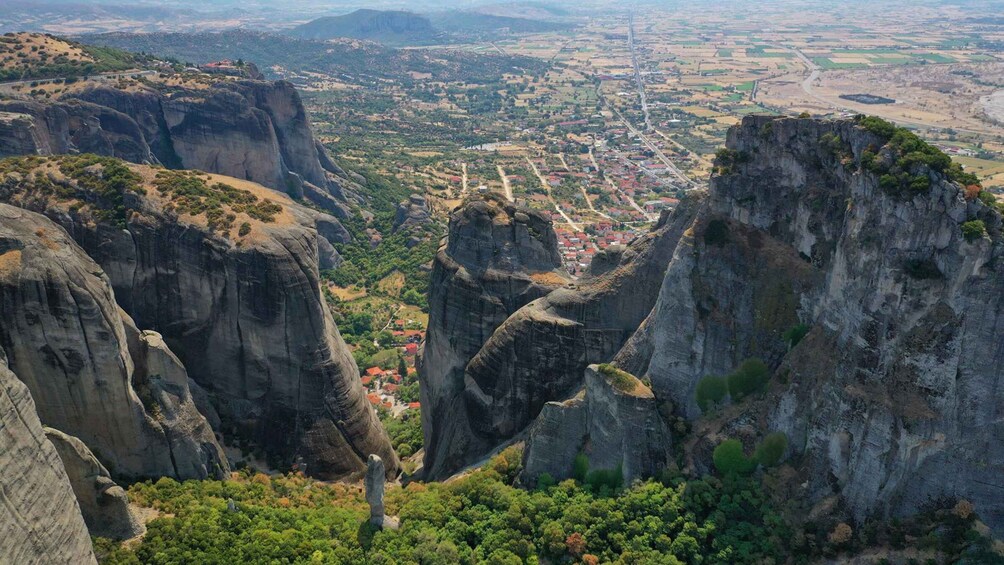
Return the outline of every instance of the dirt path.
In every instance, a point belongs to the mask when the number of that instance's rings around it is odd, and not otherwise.
[[[503,168],[501,165],[497,165],[498,173],[502,181],[504,188],[506,197],[509,202],[514,202],[514,199],[510,181]]]
[[[619,188],[613,180],[609,178],[603,170],[599,166],[595,158],[592,148],[590,146],[589,153],[590,159],[595,169],[615,192],[621,195],[629,204],[633,208],[650,221],[653,221],[651,217],[644,209],[640,207],[634,199]],[[604,216],[609,218],[609,216]]]
[[[549,199],[557,212],[574,231],[582,231],[582,226],[576,223],[562,210],[553,197],[551,193],[551,188],[545,177],[541,173],[534,162],[530,158],[529,156],[524,156],[527,162],[539,180],[542,186],[546,192]]]

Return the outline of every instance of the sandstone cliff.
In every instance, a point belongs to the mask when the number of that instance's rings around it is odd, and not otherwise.
[[[380,454],[390,474],[396,474],[398,463],[387,437],[363,393],[355,363],[339,335],[320,290],[318,214],[260,185],[218,176],[153,169],[104,158],[82,157],[28,158],[12,162],[0,181],[0,199],[43,212],[61,224],[106,272],[120,304],[141,327],[157,329],[218,410],[225,436],[247,437],[263,447],[273,463],[286,468],[298,462],[312,475],[328,478],[364,471],[368,454]],[[153,390],[183,386],[182,373],[160,370],[165,357],[148,353],[156,347],[146,340],[143,370]],[[69,427],[53,426],[78,436],[93,448],[85,436]]]
[[[0,506],[0,554],[6,562],[31,565],[63,564],[68,565],[96,563],[87,529],[62,463],[51,443],[47,440],[35,410],[35,406],[27,387],[9,370],[0,350],[0,489],[4,502]]]
[[[617,359],[623,367],[651,380],[656,397],[671,399],[680,413],[696,419],[695,386],[701,376],[731,372],[746,357],[760,357],[776,372],[767,396],[742,402],[712,427],[707,444],[746,433],[784,432],[796,457],[801,457],[805,489],[796,495],[814,501],[838,493],[853,517],[915,512],[930,497],[968,498],[997,533],[1004,531],[1002,423],[1000,419],[1004,313],[1003,249],[1000,214],[972,196],[976,193],[948,180],[947,158],[936,156],[910,136],[874,122],[793,120],[749,117],[731,131],[711,187],[708,204],[678,247],[668,268],[659,300],[646,322]],[[781,333],[800,322],[812,329],[791,351]]]
[[[435,477],[447,474],[470,462],[472,453],[484,453],[492,445],[472,435],[463,398],[465,387],[464,369],[495,329],[520,307],[570,281],[560,266],[556,236],[549,219],[541,213],[516,207],[500,199],[492,197],[474,197],[451,214],[448,240],[438,253],[434,263],[430,286],[430,322],[420,372],[426,477]]]
[[[314,138],[299,93],[286,81],[220,80],[207,88],[142,86],[126,89],[103,86],[87,88],[57,102],[0,101],[0,111],[31,121],[32,136],[25,136],[22,129],[6,127],[0,118],[0,157],[23,154],[52,155],[68,153],[89,153],[117,157],[135,163],[157,163],[173,169],[197,169],[252,181],[297,198],[305,198],[343,218],[347,209],[341,187],[340,172]]]
[[[109,473],[82,441],[52,428],[44,428],[45,434],[56,450],[65,469],[90,535],[118,540],[128,539],[146,532],[145,527],[129,506],[126,491],[113,481]]]
[[[6,352],[11,370],[31,389],[41,422],[79,437],[118,475],[129,477],[173,476],[181,479],[222,477],[230,468],[208,424],[193,406],[184,369],[155,335],[140,334],[131,320],[119,310],[107,278],[62,229],[41,215],[0,203],[0,262],[0,297],[5,317],[0,329],[0,347]]]
[[[582,385],[585,368],[590,364],[609,361],[653,307],[665,267],[681,234],[690,224],[698,207],[697,200],[685,203],[675,213],[665,215],[652,232],[635,240],[628,248],[605,254],[597,264],[597,273],[566,284],[510,313],[503,323],[482,329],[490,331],[489,337],[469,342],[469,352],[477,348],[475,355],[457,357],[454,396],[463,396],[463,404],[456,404],[442,429],[430,422],[432,438],[439,436],[446,447],[438,457],[449,458],[449,463],[434,461],[426,443],[427,471],[435,476],[449,473],[486,455],[491,449],[521,432],[536,418],[546,402],[563,399]],[[430,304],[432,315],[426,351],[435,352],[442,334],[451,329],[439,327],[435,313],[444,303],[458,298],[450,295],[457,289],[433,286]],[[464,234],[451,224],[449,240],[457,255],[464,254],[470,244]],[[427,352],[424,376],[436,373],[441,358]],[[467,330],[449,334],[452,340],[466,339],[472,334]],[[429,386],[429,400],[442,398]],[[467,422],[463,432],[457,431],[457,422]]]
[[[784,432],[797,473],[791,496],[812,503],[837,496],[850,519],[909,514],[934,497],[967,498],[996,532],[1004,531],[1001,428],[1002,328],[1004,324],[1004,244],[1001,215],[950,159],[909,133],[872,119],[829,121],[748,117],[730,132],[708,192],[674,213],[645,242],[599,256],[590,277],[510,311],[504,322],[462,325],[444,315],[486,294],[460,285],[459,268],[445,269],[452,259],[493,248],[451,226],[450,243],[438,259],[424,372],[423,405],[432,407],[426,421],[428,473],[439,477],[475,460],[512,438],[528,432],[527,477],[540,471],[563,477],[570,456],[589,445],[589,387],[579,394],[585,364],[603,361],[619,347],[613,363],[651,385],[655,407],[665,422],[681,417],[699,421],[684,449],[685,464],[693,471],[709,471],[711,449],[724,438],[739,438],[750,447],[769,432]],[[773,376],[765,391],[735,402],[711,418],[701,415],[694,390],[703,376],[729,374],[747,358],[763,359]],[[631,447],[633,452],[661,453],[669,438],[660,432]],[[801,328],[807,333],[796,346],[787,331]],[[628,429],[609,437],[633,441]],[[646,275],[631,273],[649,258]],[[601,452],[617,453],[616,440]]]
[[[571,477],[575,458],[580,454],[585,456],[589,469],[617,472],[627,485],[634,479],[651,476],[667,466],[671,458],[671,433],[659,412],[653,392],[635,377],[606,365],[586,367],[583,389],[574,396],[563,401],[547,402],[530,428],[524,454],[523,482],[533,486],[544,472],[559,481]]]

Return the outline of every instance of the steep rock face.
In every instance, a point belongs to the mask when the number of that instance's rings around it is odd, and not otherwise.
[[[25,130],[18,128],[7,129],[0,126],[0,157],[28,154],[48,155],[67,153],[93,153],[117,157],[136,163],[150,163],[155,161],[140,129],[132,118],[114,109],[78,100],[71,100],[49,104],[30,101],[9,100],[0,102],[0,112],[16,113],[22,116],[21,125],[30,128],[30,135]]]
[[[210,227],[205,216],[179,215],[171,209],[169,197],[153,185],[155,171],[145,167],[130,167],[144,179],[140,191],[126,190],[123,194],[123,225],[96,217],[100,211],[36,192],[13,174],[0,184],[0,198],[47,213],[67,230],[108,274],[120,304],[141,326],[156,329],[182,361],[189,374],[214,401],[226,434],[236,433],[260,443],[276,465],[287,467],[298,462],[309,474],[329,479],[364,471],[368,454],[377,453],[385,461],[389,475],[396,475],[399,464],[383,429],[364,395],[357,368],[332,319],[320,289],[318,266],[319,237],[315,228],[317,213],[261,186],[224,177],[210,177],[207,183],[226,183],[279,207],[270,223],[230,210],[236,217],[232,228],[222,231]],[[83,192],[85,201],[95,198],[75,180],[60,178],[56,158],[39,165],[47,176]],[[182,377],[161,372],[158,379],[149,379],[152,387],[181,387]],[[246,223],[246,234],[236,228]]]
[[[418,194],[409,195],[409,200],[400,203],[397,208],[393,228],[394,231],[405,230],[415,227],[420,227],[431,222],[431,214],[425,196]]]
[[[730,131],[727,146],[733,156],[712,184],[709,204],[671,261],[658,302],[650,317],[621,353],[621,365],[651,379],[657,397],[672,398],[679,411],[692,418],[699,413],[693,400],[695,383],[704,375],[731,371],[744,357],[761,356],[781,376],[764,398],[745,403],[739,420],[723,425],[726,432],[752,420],[786,434],[796,454],[803,456],[808,499],[816,500],[837,492],[857,520],[871,514],[912,513],[926,500],[943,496],[968,498],[996,532],[1004,531],[1001,432],[1004,302],[1001,216],[977,200],[966,200],[964,190],[923,165],[914,165],[909,173],[928,180],[931,188],[901,190],[883,184],[864,162],[887,166],[898,157],[888,138],[849,121],[829,122],[755,117]],[[799,321],[812,327],[805,339],[789,352],[779,333]],[[989,235],[966,240],[959,225],[974,218],[983,221]]]
[[[39,418],[48,425],[67,430],[87,443],[115,473],[129,477],[173,476],[181,479],[219,477],[229,471],[226,459],[208,425],[192,404],[183,367],[162,344],[140,334],[131,320],[116,305],[111,287],[99,268],[58,226],[39,214],[0,204],[0,260],[4,263],[0,279],[0,299],[6,319],[0,330],[0,346],[6,351],[11,369],[24,381],[37,400]]]
[[[24,564],[91,564],[96,563],[87,529],[63,465],[53,446],[46,437],[35,410],[35,405],[28,389],[9,369],[0,350],[0,485],[5,503],[0,505],[0,554],[6,562]]]
[[[477,197],[453,212],[450,219],[448,240],[438,253],[434,263],[430,287],[430,323],[420,371],[423,426],[425,438],[425,472],[427,477],[441,476],[454,471],[467,462],[461,456],[469,449],[468,442],[480,442],[470,432],[463,400],[465,367],[495,330],[511,314],[525,304],[569,281],[560,267],[556,236],[549,219],[539,212],[518,208],[499,199]],[[478,444],[476,451],[481,452],[487,446]]]
[[[44,428],[46,437],[53,445],[63,464],[90,535],[119,540],[129,539],[145,532],[145,527],[137,516],[130,510],[126,491],[114,482],[105,468],[80,440],[52,428]]]
[[[68,153],[94,153],[142,164],[156,163],[175,169],[196,169],[252,181],[299,198],[305,198],[344,219],[347,210],[341,185],[334,176],[340,172],[314,138],[299,93],[286,81],[222,80],[205,89],[165,88],[160,90],[148,87],[131,90],[100,86],[73,93],[73,97],[50,103],[14,100],[0,102],[0,111],[31,116],[34,133],[29,137],[21,130],[3,126],[5,120],[0,120],[0,157],[23,154],[52,155]]]
[[[450,421],[466,421],[466,428],[445,439],[452,467],[441,469],[444,474],[477,460],[493,448],[524,430],[538,415],[546,402],[565,398],[582,385],[584,372],[588,364],[609,361],[650,311],[657,297],[665,268],[681,235],[691,222],[698,207],[699,199],[692,199],[671,214],[664,215],[653,231],[637,239],[629,247],[602,259],[599,273],[552,291],[544,297],[522,306],[493,330],[464,368],[463,385],[463,405],[454,408]],[[430,367],[439,359],[429,356],[425,365]],[[428,348],[434,344],[431,327]],[[463,240],[458,238],[458,247],[464,246]]]
[[[541,474],[548,473],[553,479],[561,480],[571,477],[574,458],[580,453],[586,456],[590,470],[620,471],[625,483],[654,474],[665,467],[671,459],[671,434],[660,414],[652,391],[634,377],[622,372],[617,378],[603,373],[612,369],[591,365],[585,370],[584,389],[568,400],[548,402],[530,428],[524,455],[523,482],[534,485]]]

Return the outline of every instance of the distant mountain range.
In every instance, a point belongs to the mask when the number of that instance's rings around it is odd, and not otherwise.
[[[319,18],[294,28],[288,32],[292,36],[304,39],[323,40],[346,38],[374,41],[388,45],[422,45],[478,39],[492,39],[514,34],[539,33],[564,29],[574,24],[567,20],[567,13],[535,3],[515,3],[468,10],[453,10],[422,14],[404,11],[389,11],[362,9],[344,15]]]
[[[323,40],[338,38],[347,38],[368,40],[390,44],[413,43],[423,43],[443,35],[435,29],[428,18],[411,12],[403,11],[386,11],[367,9],[361,9],[348,14],[320,18],[294,28],[289,34],[302,39]]]

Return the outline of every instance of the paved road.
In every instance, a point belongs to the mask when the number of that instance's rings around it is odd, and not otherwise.
[[[635,42],[634,21],[632,12],[629,17],[628,41],[629,45],[637,90],[639,95],[643,113],[646,131],[651,131],[653,128],[651,122],[650,116],[644,84],[640,70]]]
[[[149,76],[158,73],[159,71],[150,70],[142,71],[125,72],[105,73],[94,75],[89,75],[86,80],[89,82],[102,82],[135,76]],[[0,91],[9,92],[14,92],[14,87],[19,86],[29,86],[33,83],[50,83],[54,81],[66,81],[65,77],[54,77],[56,78],[38,79],[32,79],[4,82],[0,82]],[[81,78],[82,83],[85,80]]]

